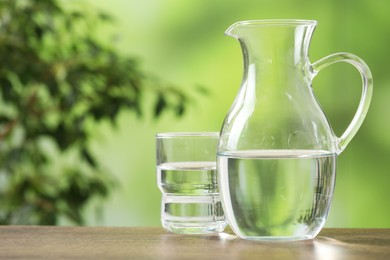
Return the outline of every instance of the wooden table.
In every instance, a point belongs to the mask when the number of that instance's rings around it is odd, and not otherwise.
[[[122,227],[57,227],[35,226],[0,226],[0,259],[18,258],[27,259],[62,259],[66,258],[73,259],[211,259],[216,260],[239,259],[343,259],[390,259],[390,229],[324,229],[315,240],[288,242],[263,242],[242,240],[228,232],[215,235],[200,236],[177,235],[166,232],[162,228]]]

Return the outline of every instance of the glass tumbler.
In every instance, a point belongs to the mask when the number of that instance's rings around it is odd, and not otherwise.
[[[157,177],[159,190],[162,192],[161,211],[161,218],[162,226],[167,230],[175,233],[184,234],[203,234],[219,232],[223,231],[226,226],[226,223],[219,194],[216,169],[216,156],[219,134],[215,132],[193,132],[189,133],[161,133],[156,135]]]

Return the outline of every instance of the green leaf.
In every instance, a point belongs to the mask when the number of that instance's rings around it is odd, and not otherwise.
[[[98,166],[95,160],[86,147],[83,147],[81,150],[81,154],[82,158],[84,158],[88,163],[90,165],[94,168],[98,168],[96,167]]]
[[[157,101],[155,105],[154,112],[154,116],[156,117],[160,116],[162,112],[167,106],[167,105],[164,95],[160,94],[158,97]]]

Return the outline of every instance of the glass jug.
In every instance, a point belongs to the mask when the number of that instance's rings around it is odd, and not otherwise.
[[[347,53],[338,53],[330,55],[311,64],[308,57],[309,44],[317,22],[305,20],[256,20],[235,23],[226,31],[226,35],[235,37],[241,44],[244,62],[244,75],[240,90],[222,126],[218,152],[218,172],[221,196],[225,213],[232,230],[241,238],[259,240],[265,239],[284,240],[294,240],[314,238],[322,228],[327,217],[333,194],[335,182],[336,159],[357,132],[367,112],[372,94],[372,78],[368,66],[357,56]],[[356,114],[341,138],[335,135],[314,95],[311,82],[320,70],[331,64],[342,61],[349,63],[356,67],[361,74],[363,85],[362,96]]]

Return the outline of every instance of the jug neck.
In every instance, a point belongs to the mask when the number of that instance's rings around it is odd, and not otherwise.
[[[233,37],[239,40],[242,48],[244,59],[244,65],[246,69],[252,64],[256,65],[256,70],[264,68],[265,69],[275,68],[275,71],[282,71],[281,67],[295,68],[300,68],[308,63],[308,51],[311,37],[316,25],[316,21],[302,20],[256,20],[252,21],[245,21],[236,23],[229,27],[225,34]]]

